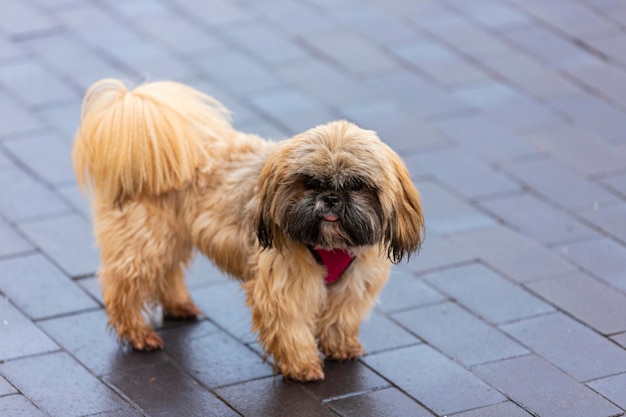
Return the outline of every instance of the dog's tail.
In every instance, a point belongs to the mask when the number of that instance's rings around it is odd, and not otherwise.
[[[73,161],[79,185],[84,189],[95,189],[101,201],[120,203],[126,199],[142,195],[158,195],[181,186],[192,178],[197,168],[208,156],[212,141],[233,133],[228,112],[217,100],[181,83],[163,81],[145,84],[129,91],[122,81],[111,79],[103,79],[93,84],[87,91],[82,105],[81,122],[75,137],[73,151]]]

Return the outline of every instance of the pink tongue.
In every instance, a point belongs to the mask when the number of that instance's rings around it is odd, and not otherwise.
[[[333,222],[338,220],[338,217],[335,215],[325,215],[324,218],[324,220]]]

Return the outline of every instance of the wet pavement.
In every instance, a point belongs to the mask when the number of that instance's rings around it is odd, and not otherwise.
[[[2,0],[0,7],[0,416],[308,416],[605,417],[622,415],[626,407],[626,5],[622,0],[269,0]],[[324,382],[291,383],[274,374],[250,331],[249,316],[239,287],[198,256],[187,275],[192,295],[207,317],[192,323],[160,322],[165,350],[146,354],[120,347],[108,329],[95,273],[99,262],[91,230],[89,209],[76,188],[70,157],[73,133],[78,123],[81,96],[89,84],[106,76],[131,81],[175,79],[211,93],[233,110],[235,127],[279,139],[336,118],[347,118],[376,131],[404,157],[423,198],[428,234],[421,254],[394,269],[393,276],[361,332],[367,354],[357,362],[326,364]]]

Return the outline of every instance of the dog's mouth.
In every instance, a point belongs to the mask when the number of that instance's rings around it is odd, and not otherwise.
[[[336,215],[332,214],[327,214],[323,216],[323,221],[332,222],[337,222],[339,219],[340,218]]]

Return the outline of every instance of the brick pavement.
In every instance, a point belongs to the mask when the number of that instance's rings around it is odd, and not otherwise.
[[[3,0],[0,4],[0,416],[18,416],[480,416],[605,417],[623,415],[626,405],[626,82],[626,4],[620,0],[135,0]],[[207,261],[199,257],[188,272],[189,287],[207,317],[195,323],[159,323],[166,350],[145,355],[119,347],[108,330],[95,276],[99,255],[93,247],[89,210],[76,187],[70,161],[72,134],[78,122],[81,95],[89,84],[103,77],[180,80],[211,93],[233,110],[236,127],[280,139],[324,121],[344,117],[375,130],[403,155],[422,194],[429,233],[421,254],[398,267],[361,334],[368,355],[353,363],[326,363],[326,381],[305,384],[282,381],[262,359],[238,285],[224,277]]]

